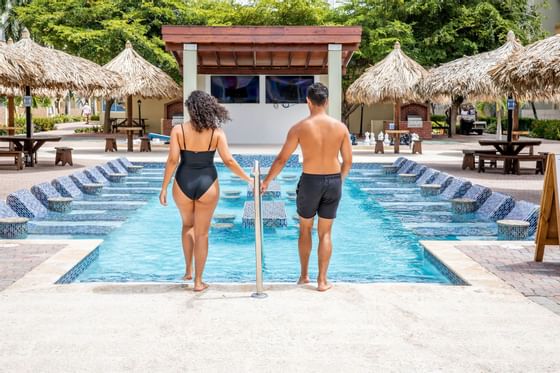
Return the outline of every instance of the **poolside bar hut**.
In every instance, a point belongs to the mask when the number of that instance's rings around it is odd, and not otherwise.
[[[121,75],[124,79],[123,84],[118,87],[107,95],[113,98],[126,98],[126,120],[128,128],[133,126],[133,96],[137,96],[145,99],[149,99],[175,98],[181,96],[181,89],[175,81],[161,69],[153,65],[141,56],[133,47],[129,40],[125,45],[125,49],[118,55],[104,66],[107,69],[115,72]],[[107,129],[112,101],[105,111],[106,121],[105,125]]]
[[[234,144],[279,144],[283,142],[290,127],[308,115],[305,95],[307,87],[314,82],[321,82],[327,85],[330,93],[329,104],[329,114],[340,119],[342,104],[342,76],[346,73],[346,68],[361,40],[361,27],[327,26],[234,26],[230,27],[188,26],[163,26],[162,33],[167,50],[171,52],[181,66],[183,78],[183,97],[187,97],[193,90],[199,89],[210,93],[227,108],[232,119],[224,128],[230,142]]]
[[[507,41],[500,47],[492,51],[464,57],[457,59],[430,70],[428,76],[419,83],[419,92],[434,101],[445,101],[450,99],[452,104],[450,112],[451,122],[450,134],[454,134],[456,130],[456,119],[460,105],[465,99],[476,100],[499,101],[509,93],[496,85],[490,76],[489,71],[495,66],[508,59],[515,53],[524,47],[516,40],[514,32],[510,30],[507,35]],[[498,113],[501,105],[497,105]]]
[[[405,54],[402,50],[399,42],[396,42],[392,51],[382,60],[373,66],[369,67],[358,79],[351,84],[346,93],[346,98],[349,103],[371,105],[377,103],[394,103],[394,121],[396,129],[400,129],[401,123],[401,105],[406,102],[412,102],[419,101],[423,98],[417,93],[416,87],[419,81],[427,75],[427,71],[419,64]]]
[[[28,30],[24,29],[20,40],[16,44],[4,46],[4,50],[16,53],[24,57],[25,62],[38,68],[43,73],[39,76],[31,74],[35,79],[22,80],[20,84],[14,85],[4,85],[5,89],[21,89],[26,97],[31,98],[31,89],[36,89],[40,92],[62,92],[70,90],[78,93],[87,94],[103,91],[114,88],[121,83],[121,76],[98,65],[86,59],[70,55],[64,52],[51,48],[44,47],[34,42],[31,38]],[[31,138],[33,130],[30,106],[26,106],[26,136]]]

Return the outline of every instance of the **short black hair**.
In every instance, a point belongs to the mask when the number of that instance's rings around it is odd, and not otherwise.
[[[318,82],[311,85],[307,88],[307,97],[314,105],[321,106],[325,105],[328,98],[328,88],[323,84]]]

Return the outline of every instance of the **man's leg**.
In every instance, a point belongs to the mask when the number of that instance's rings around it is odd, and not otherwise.
[[[318,256],[318,262],[319,272],[317,280],[319,292],[328,290],[333,286],[327,280],[327,273],[332,251],[331,231],[334,219],[325,219],[319,217],[318,222],[318,233],[319,237]]]
[[[301,269],[301,273],[297,284],[304,284],[309,283],[308,267],[312,246],[312,236],[311,236],[314,220],[314,218],[307,219],[300,217],[300,230],[298,242],[300,261]]]

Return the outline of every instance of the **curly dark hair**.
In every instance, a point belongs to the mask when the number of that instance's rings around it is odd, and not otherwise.
[[[191,93],[186,101],[186,104],[190,118],[191,123],[193,127],[197,132],[201,132],[206,129],[215,129],[220,127],[227,121],[231,119],[228,112],[225,107],[218,103],[217,99],[204,91],[196,90]]]

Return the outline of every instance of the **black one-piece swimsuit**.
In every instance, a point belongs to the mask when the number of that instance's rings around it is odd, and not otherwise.
[[[185,149],[181,149],[181,160],[176,172],[175,179],[182,192],[191,200],[199,200],[211,186],[217,178],[217,171],[214,164],[215,149],[210,151],[214,133],[213,129],[210,141],[207,151],[196,152]],[[184,145],[186,148],[186,139],[184,129],[182,126]]]

